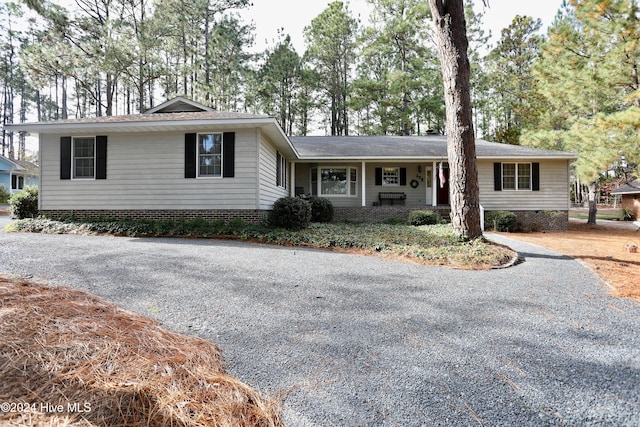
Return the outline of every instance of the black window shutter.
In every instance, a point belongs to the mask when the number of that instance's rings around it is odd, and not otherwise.
[[[107,136],[96,136],[96,174],[95,179],[107,179]]]
[[[407,169],[405,168],[400,168],[400,185],[402,186],[406,186],[407,174]]]
[[[223,135],[223,177],[234,177],[235,157],[235,132],[225,132]]]
[[[502,191],[502,164],[500,163],[494,163],[494,191]]]
[[[71,137],[60,137],[60,180],[67,180],[71,179]]]
[[[185,178],[196,178],[196,136],[195,132],[190,134],[185,134]]]
[[[540,164],[538,163],[532,163],[532,190],[535,191],[540,191]]]
[[[381,186],[382,184],[382,168],[375,168],[375,185],[377,186]]]
[[[18,176],[16,175],[12,175],[11,178],[11,189],[18,189]]]

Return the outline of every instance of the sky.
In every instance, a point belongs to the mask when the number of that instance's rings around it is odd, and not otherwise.
[[[255,52],[263,51],[267,47],[273,47],[276,43],[278,29],[283,28],[285,34],[291,35],[294,46],[299,54],[303,53],[305,48],[303,35],[305,26],[309,25],[312,19],[321,13],[329,4],[331,0],[252,0],[253,6],[240,12],[242,17],[247,23],[253,21],[256,28],[256,43],[254,47]],[[498,40],[502,29],[508,26],[516,15],[525,15],[542,19],[544,32],[555,16],[561,4],[561,0],[488,0],[489,6],[484,8],[482,0],[474,0],[475,7],[477,12],[484,12],[483,21],[486,25],[486,29],[491,30],[493,45]],[[343,0],[348,3],[354,17],[359,17],[362,22],[366,22],[371,8],[367,0]]]

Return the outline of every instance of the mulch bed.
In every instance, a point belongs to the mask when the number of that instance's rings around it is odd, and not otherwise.
[[[280,400],[266,398],[238,380],[225,374],[219,351],[215,344],[202,339],[180,335],[160,328],[156,321],[119,308],[103,299],[65,287],[47,287],[24,280],[0,279],[0,425],[75,426],[282,426]]]

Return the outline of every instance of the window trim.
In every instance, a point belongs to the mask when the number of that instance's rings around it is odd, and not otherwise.
[[[222,179],[224,176],[224,132],[200,132],[196,134],[196,179]],[[200,171],[200,160],[201,156],[200,151],[200,135],[220,135],[220,170],[219,175],[202,175]],[[202,156],[217,156],[213,155],[205,154]]]
[[[401,168],[399,167],[393,166],[391,167],[382,167],[382,178],[381,185],[387,187],[397,187],[401,186]],[[397,183],[385,183],[385,170],[389,170],[391,169],[395,169],[397,176],[396,174],[397,179]]]
[[[17,191],[19,190],[23,190],[25,185],[25,176],[18,174],[11,174],[11,190]]]
[[[72,136],[71,139],[71,180],[77,180],[81,181],[96,180],[97,157],[97,153],[96,136]],[[76,166],[75,145],[77,139],[93,139],[93,176],[76,176]],[[88,158],[87,156],[82,158]]]
[[[287,189],[288,187],[287,177],[288,175],[287,170],[288,162],[286,158],[278,151],[276,151],[276,186],[280,188]]]
[[[310,185],[313,190],[313,170],[316,170],[316,195],[320,197],[332,197],[341,198],[358,197],[358,172],[359,168],[352,166],[336,165],[332,166],[328,165],[326,166],[317,166],[310,169]],[[342,169],[346,170],[347,185],[346,186],[347,194],[326,194],[322,193],[322,171],[328,169]],[[356,181],[351,181],[351,171],[355,171]],[[351,184],[355,182],[355,194],[351,194]]]
[[[501,187],[502,191],[533,191],[533,162],[502,162],[500,172],[501,170]],[[505,187],[505,179],[504,166],[506,165],[515,165],[514,184],[515,188],[509,188]],[[520,165],[529,165],[529,181],[528,188],[520,188],[519,184],[520,174]]]

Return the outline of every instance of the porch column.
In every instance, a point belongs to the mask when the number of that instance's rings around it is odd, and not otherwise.
[[[296,197],[295,190],[295,180],[296,164],[295,162],[291,162],[291,169],[290,176],[291,174],[290,181],[290,196],[292,197]]]
[[[432,165],[432,206],[437,206],[437,195],[438,175],[437,163],[435,160]]]
[[[366,162],[363,161],[361,164],[361,204],[362,208],[367,206],[366,201]]]

